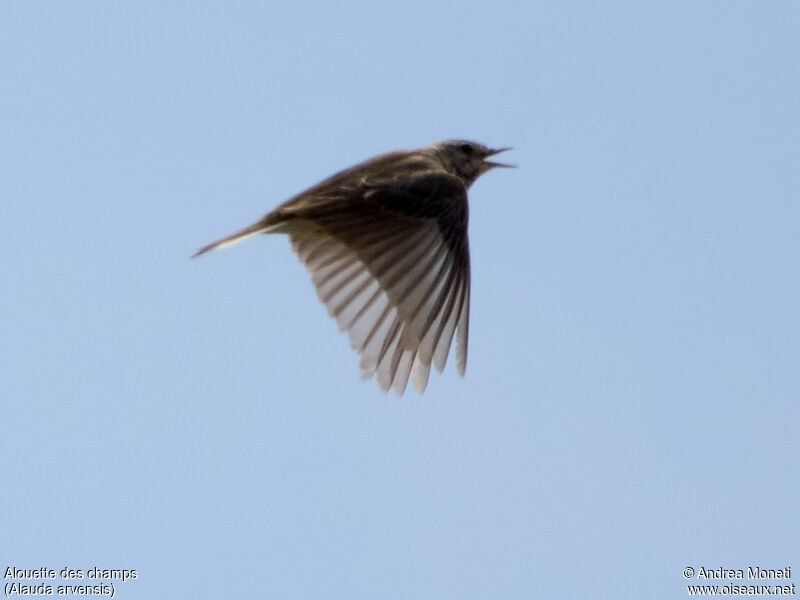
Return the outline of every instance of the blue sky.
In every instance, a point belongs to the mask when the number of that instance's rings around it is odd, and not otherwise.
[[[684,567],[799,568],[800,268],[800,6],[795,2],[346,2],[341,3],[237,2],[4,3],[0,9],[0,275],[3,492],[0,496],[1,566],[137,569],[138,579],[118,587],[121,598],[381,598],[684,597]],[[516,148],[505,156],[520,168],[488,173],[471,188],[472,307],[467,378],[458,378],[452,360],[443,375],[432,374],[425,396],[382,394],[374,382],[360,382],[357,357],[315,296],[310,280],[282,236],[264,237],[191,261],[195,249],[246,224],[331,173],[382,152],[455,137]]]

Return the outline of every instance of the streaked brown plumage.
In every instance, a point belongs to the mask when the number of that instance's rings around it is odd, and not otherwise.
[[[339,173],[283,203],[253,225],[201,248],[194,256],[223,247],[261,233],[288,233],[294,250],[310,272],[319,296],[342,330],[348,330],[352,346],[360,353],[362,378],[368,378],[377,373],[378,384],[386,392],[391,386],[401,395],[411,374],[418,394],[424,392],[432,363],[440,373],[444,368],[454,334],[457,339],[456,359],[459,375],[464,375],[467,357],[470,283],[467,189],[480,175],[493,168],[511,166],[485,160],[491,156],[508,149],[492,150],[474,142],[459,140],[438,143],[424,148],[379,156]]]

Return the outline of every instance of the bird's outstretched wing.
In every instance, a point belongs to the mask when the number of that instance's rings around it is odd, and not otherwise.
[[[355,189],[325,186],[288,202],[266,217],[265,221],[279,224],[274,230],[289,233],[294,250],[310,272],[319,296],[341,329],[349,333],[352,346],[360,353],[362,376],[367,379],[377,373],[378,383],[384,391],[393,388],[402,395],[411,374],[418,393],[424,392],[432,363],[441,373],[445,365],[453,337],[457,331],[456,361],[459,373],[463,376],[466,366],[468,337],[470,274],[467,228],[468,214],[466,188],[458,178],[442,173],[431,173],[408,180],[370,184],[366,179]]]

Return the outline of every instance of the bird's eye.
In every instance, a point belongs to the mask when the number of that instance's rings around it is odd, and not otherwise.
[[[465,143],[460,146],[460,150],[467,155],[471,155],[473,151],[473,147],[469,144]]]

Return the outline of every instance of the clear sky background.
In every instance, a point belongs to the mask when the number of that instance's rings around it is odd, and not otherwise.
[[[2,471],[0,558],[4,567],[136,568],[138,580],[118,586],[119,598],[685,598],[684,568],[792,568],[800,579],[800,61],[800,3],[788,2],[430,2],[3,2],[0,8],[0,391]],[[245,225],[327,175],[377,154],[454,137],[516,148],[504,157],[520,168],[491,172],[471,188],[472,318],[467,378],[458,378],[452,360],[443,375],[433,374],[425,396],[387,394],[359,378],[358,358],[316,297],[308,275],[282,236],[258,238],[193,261],[196,248]]]

